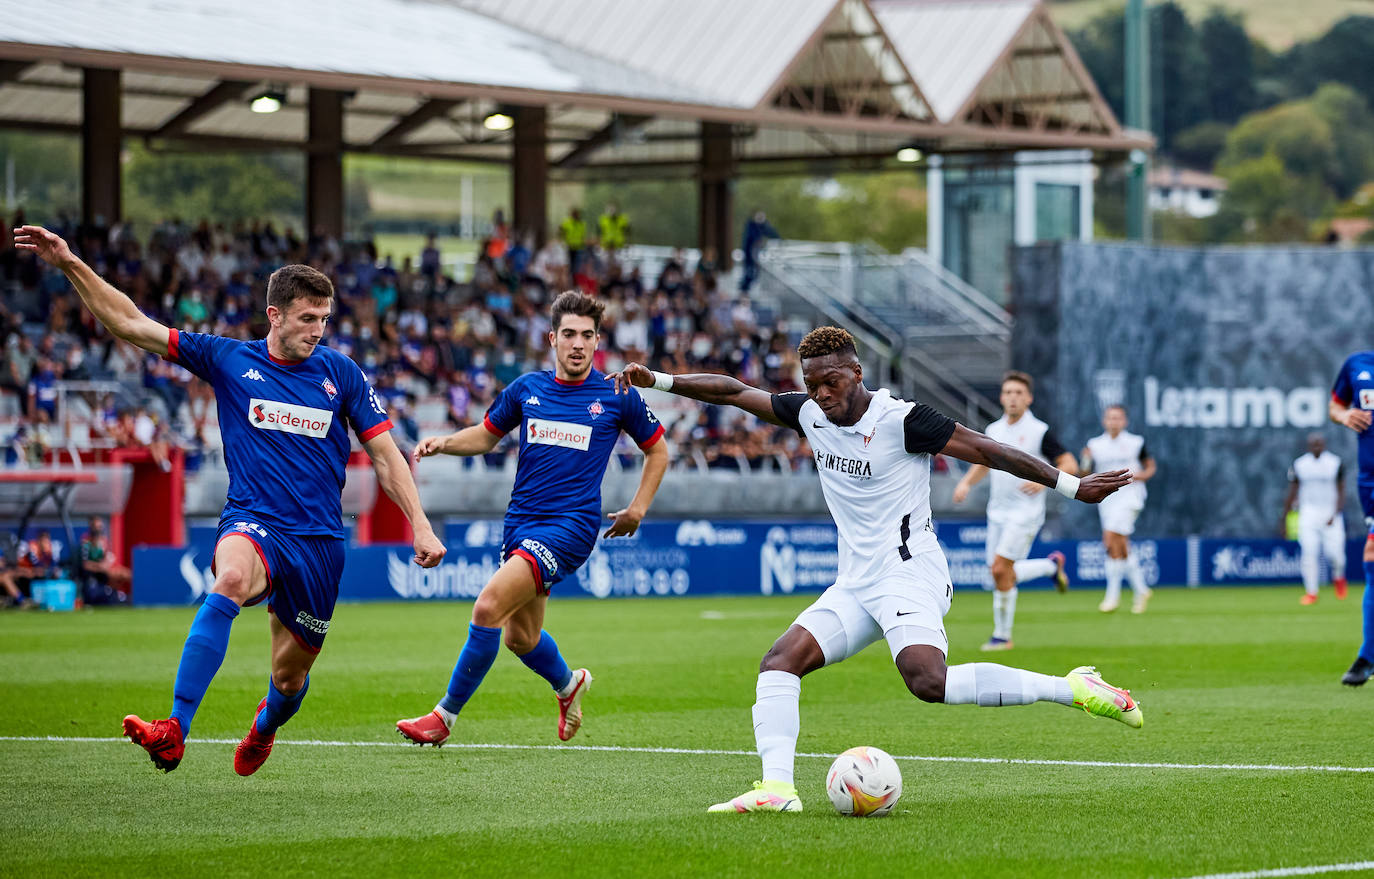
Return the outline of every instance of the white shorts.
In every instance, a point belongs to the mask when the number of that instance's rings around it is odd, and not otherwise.
[[[880,638],[886,638],[894,661],[904,647],[929,644],[947,655],[948,643],[943,623],[952,598],[952,583],[943,551],[933,550],[920,553],[887,569],[879,576],[857,588],[833,585],[797,617],[794,624],[805,628],[821,647],[827,665],[836,663],[856,654]]]
[[[1130,495],[1122,496],[1120,492],[1108,496],[1099,503],[1098,508],[1102,531],[1130,536],[1134,531],[1136,521],[1144,505],[1135,497]]]
[[[1321,552],[1335,571],[1343,571],[1345,567],[1345,545],[1346,539],[1344,517],[1337,515],[1329,526],[1326,517],[1319,515],[1304,516],[1300,514],[1298,532],[1301,551],[1305,554]]]
[[[988,565],[992,565],[996,556],[1015,562],[1027,558],[1031,547],[1043,523],[1043,520],[1020,521],[1014,520],[997,520],[989,519],[987,527],[986,552]]]

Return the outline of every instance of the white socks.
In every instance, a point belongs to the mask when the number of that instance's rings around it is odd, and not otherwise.
[[[434,713],[439,716],[444,723],[446,727],[451,729],[457,719],[457,714],[444,709],[442,705],[435,705]]]
[[[756,702],[752,708],[757,749],[763,763],[763,780],[792,784],[794,780],[794,763],[796,744],[800,730],[799,706],[800,678],[790,673],[781,671],[764,671],[759,674],[756,689]]]
[[[1013,567],[1017,582],[1024,582],[1043,577],[1052,577],[1057,571],[1058,567],[1055,562],[1047,558],[1041,559],[1026,559],[1014,562]]]
[[[1300,570],[1305,591],[1309,595],[1318,595],[1319,560],[1319,545],[1312,545],[1300,544]]]
[[[1104,600],[1104,604],[1113,606],[1119,603],[1121,591],[1122,581],[1126,572],[1127,561],[1109,557],[1105,559],[1106,589]]]
[[[982,707],[996,707],[1029,704],[1038,701],[1051,701],[1070,706],[1074,705],[1071,687],[1065,678],[1036,673],[991,663],[968,663],[949,667],[947,671],[944,703],[949,704],[976,704]]]
[[[1014,587],[1008,591],[997,590],[993,591],[994,638],[1010,640],[1014,619],[1016,601],[1018,590]]]
[[[1137,599],[1144,597],[1149,591],[1144,579],[1139,563],[1138,558],[1134,552],[1129,552],[1124,564],[1127,578]]]

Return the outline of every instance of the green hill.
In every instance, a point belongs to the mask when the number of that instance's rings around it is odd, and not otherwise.
[[[1289,0],[1176,0],[1196,24],[1211,7],[1218,6],[1245,14],[1246,28],[1252,36],[1275,49],[1284,49],[1296,41],[1309,39],[1322,34],[1335,22],[1350,14],[1374,15],[1374,0],[1308,0],[1299,4]],[[1124,5],[1123,0],[1050,0],[1051,12],[1056,22],[1065,29],[1078,28],[1104,10]]]

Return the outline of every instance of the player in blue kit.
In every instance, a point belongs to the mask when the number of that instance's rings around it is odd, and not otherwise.
[[[1358,436],[1358,467],[1357,490],[1365,518],[1367,537],[1363,552],[1363,562],[1366,583],[1362,605],[1363,615],[1363,642],[1357,657],[1342,678],[1343,683],[1352,686],[1362,686],[1374,672],[1374,431],[1370,430],[1374,407],[1374,350],[1354,353],[1343,364],[1333,385],[1329,416],[1332,421],[1354,430]]]
[[[506,646],[554,688],[559,704],[558,737],[569,741],[582,725],[581,700],[593,678],[585,668],[571,671],[551,636],[542,628],[551,587],[574,572],[592,552],[601,520],[601,483],[617,437],[624,430],[646,454],[638,490],[628,506],[612,514],[613,522],[603,535],[608,538],[634,534],[651,503],[669,462],[663,429],[638,393],[618,394],[592,365],[604,305],[573,290],[559,295],[552,305],[550,341],[555,354],[555,370],[520,375],[498,395],[480,426],[472,426],[447,436],[424,438],[414,451],[416,459],[440,453],[467,456],[488,453],[509,431],[520,428],[520,444],[515,482],[505,518],[501,565],[476,598],[466,641],[456,662],[446,694],[430,714],[396,722],[401,735],[418,744],[443,745],[457,716],[482,681],[498,653],[503,633]]]
[[[234,757],[235,771],[241,775],[253,774],[269,756],[277,729],[296,713],[308,689],[310,671],[329,629],[343,565],[345,540],[340,503],[352,428],[371,458],[380,485],[401,508],[413,526],[415,562],[430,568],[446,554],[422,510],[409,466],[388,432],[392,425],[381,402],[356,364],[340,353],[318,346],[333,306],[333,288],[327,277],[309,266],[288,265],[273,273],[267,287],[267,316],[271,326],[266,339],[248,342],[168,328],[140,312],[128,297],[107,283],[72,253],[61,238],[38,226],[15,229],[16,244],[63,271],[93,315],[118,338],[179,364],[214,386],[230,484],[214,551],[215,582],[191,625],[175,680],[171,717],[148,722],[130,714],[123,721],[125,735],[146,750],[157,767],[169,772],[181,763],[192,719],[226,653],[231,625],[242,607],[268,601],[271,636],[271,672],[268,691]]]

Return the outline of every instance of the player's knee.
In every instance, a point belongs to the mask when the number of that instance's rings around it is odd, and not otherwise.
[[[505,621],[505,613],[499,602],[484,590],[478,597],[474,604],[472,617],[472,621],[479,626],[490,627],[501,627]]]
[[[1007,576],[1014,573],[1014,563],[1009,560],[998,557],[993,562],[991,566],[991,572],[995,578]]]
[[[225,567],[217,574],[216,579],[211,591],[229,598],[241,605],[249,598],[250,580],[242,570],[232,567]]]
[[[782,671],[799,676],[803,676],[810,670],[802,659],[786,649],[776,644],[768,650],[762,659],[759,667],[760,673],[770,671]]]
[[[933,703],[943,703],[945,694],[945,669],[923,665],[910,668],[902,669],[903,678],[910,692],[917,698],[924,702]]]
[[[503,642],[510,651],[518,656],[522,656],[533,650],[538,644],[539,639],[537,632],[532,638],[528,632],[517,631],[508,626],[503,633]]]
[[[286,670],[274,671],[272,675],[273,684],[280,693],[288,698],[293,697],[304,688],[307,676],[306,670]]]

